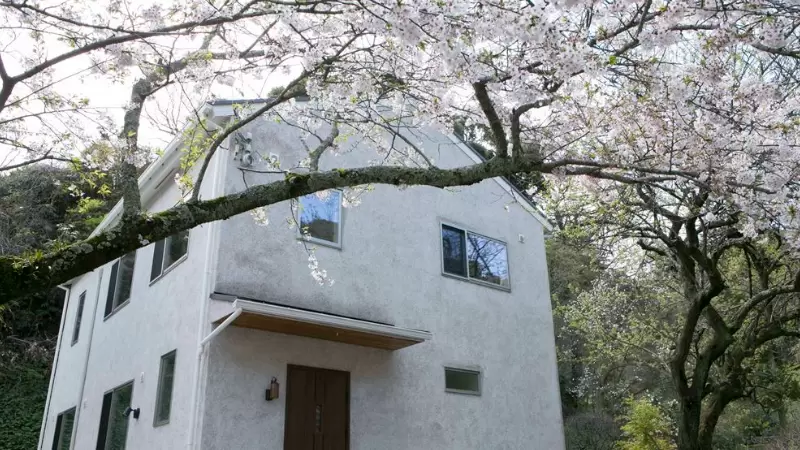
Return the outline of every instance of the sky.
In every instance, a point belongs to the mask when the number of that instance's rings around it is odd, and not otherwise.
[[[133,84],[143,73],[134,66],[128,67],[127,76],[115,78],[90,70],[94,62],[109,60],[113,57],[104,52],[95,52],[89,55],[70,59],[55,66],[53,71],[47,74],[51,80],[61,80],[52,87],[60,94],[84,98],[88,101],[88,111],[104,113],[112,120],[113,126],[100,125],[91,117],[77,117],[74,123],[65,124],[62,120],[52,115],[42,119],[26,119],[25,126],[30,136],[49,128],[69,133],[75,130],[98,138],[101,128],[107,135],[118,136]],[[275,71],[265,78],[261,79],[246,75],[238,75],[229,83],[215,82],[210,90],[194,91],[190,85],[185,87],[173,86],[158,93],[146,101],[140,132],[139,145],[161,150],[172,140],[173,134],[163,129],[177,121],[184,122],[191,110],[210,98],[228,98],[233,99],[262,97],[272,88],[287,84],[299,70],[298,64],[290,62],[285,70]],[[1,49],[3,60],[9,74],[13,76],[24,70],[26,58],[45,60],[71,50],[66,43],[46,34],[42,53],[38,54],[35,40],[28,33],[0,28],[0,42],[5,42]],[[0,167],[24,161],[27,157],[27,153],[5,145],[0,145]],[[0,111],[0,120],[39,112],[39,102],[31,102],[20,109]],[[198,49],[199,39],[192,42],[187,39],[177,41],[169,39],[177,56]],[[32,85],[17,84],[14,91],[14,96],[31,91]],[[64,152],[77,153],[82,142],[67,147]],[[23,136],[18,138],[25,143],[31,142]],[[133,0],[134,4],[147,5]]]

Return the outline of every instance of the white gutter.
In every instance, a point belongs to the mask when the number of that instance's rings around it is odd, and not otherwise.
[[[62,339],[71,292],[71,287],[66,287],[63,285],[58,285],[58,287],[65,291],[64,304],[62,312],[57,341],[53,366],[51,372],[46,400],[43,415],[37,447],[40,450],[42,449],[44,434],[46,428],[53,388],[56,370],[57,370],[60,351],[61,347]]]
[[[80,422],[79,420],[83,406],[83,398],[88,370],[90,354],[95,327],[95,323],[98,307],[100,295],[100,289],[104,271],[102,267],[98,274],[95,299],[88,336],[86,353],[81,381],[79,389],[72,435],[69,449],[75,448],[77,433]]]
[[[392,338],[421,342],[429,340],[433,337],[429,332],[400,327],[322,313],[297,309],[289,307],[250,301],[236,298],[232,305],[234,309],[250,313],[308,323],[312,323],[337,328],[384,336]]]

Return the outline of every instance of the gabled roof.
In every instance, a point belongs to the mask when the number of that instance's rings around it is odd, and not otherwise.
[[[161,156],[147,167],[139,178],[138,182],[142,203],[146,203],[155,197],[156,193],[167,177],[171,177],[179,167],[180,154],[179,150],[183,142],[179,134],[170,142]],[[233,105],[251,105],[262,104],[270,100],[263,98],[253,99],[217,99],[206,102],[200,109],[199,115],[210,120],[212,124],[222,125],[223,121],[234,114]],[[504,177],[492,178],[527,211],[539,221],[547,232],[552,230],[553,226],[546,218],[538,206],[516,188]],[[122,201],[119,201],[89,236],[95,236],[118,220],[122,212]],[[475,163],[485,162],[484,157],[452,133],[447,137]]]

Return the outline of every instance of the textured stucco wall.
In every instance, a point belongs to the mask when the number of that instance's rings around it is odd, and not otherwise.
[[[199,312],[204,298],[203,276],[206,258],[206,242],[215,225],[207,224],[191,230],[187,257],[151,285],[150,276],[154,244],[137,250],[137,254],[130,302],[104,320],[104,311],[112,262],[76,280],[71,292],[58,362],[51,394],[51,404],[48,412],[42,449],[51,448],[57,413],[79,404],[81,411],[77,425],[75,449],[95,448],[104,392],[134,379],[132,406],[142,409],[139,420],[129,418],[127,449],[171,449],[183,446],[188,432],[192,380],[196,357]],[[177,353],[175,378],[170,423],[159,427],[153,426],[160,360],[161,355],[176,349]],[[164,182],[159,193],[146,208],[153,212],[167,209],[180,200],[181,194],[170,178]],[[77,398],[88,347],[91,321],[101,268],[102,275],[85,387],[82,401]],[[74,347],[70,344],[79,295],[84,290],[88,290],[79,341]],[[213,187],[212,175],[202,191],[210,195]]]
[[[219,291],[431,331],[434,340],[393,353],[337,343],[232,328],[222,333],[213,344],[209,362],[202,441],[204,449],[243,448],[282,449],[284,398],[268,404],[262,397],[271,375],[285,385],[286,365],[290,363],[351,371],[351,449],[460,449],[495,448],[500,449],[563,448],[557,375],[542,226],[517,204],[503,209],[513,199],[492,179],[475,186],[445,190],[417,186],[403,190],[380,185],[363,197],[362,205],[344,210],[341,250],[318,246],[316,252],[321,267],[335,280],[334,286],[319,286],[311,279],[305,250],[284,220],[289,214],[288,202],[269,207],[270,226],[259,226],[246,214],[222,223],[216,291]],[[441,275],[439,222],[444,220],[507,242],[511,277],[511,293]],[[284,166],[290,166],[302,156],[296,133],[285,126],[261,122],[251,126],[256,151],[280,153]],[[483,396],[477,397],[444,393],[444,365],[479,366],[483,373]],[[467,164],[471,161],[444,136],[432,132],[425,146],[442,168]],[[343,154],[325,157],[323,168],[360,166],[377,155],[353,138],[342,144]],[[226,192],[243,189],[242,174],[231,164],[227,171]],[[246,174],[248,184],[269,180],[265,175]],[[224,303],[215,300],[211,311],[225,310]],[[518,234],[525,234],[525,243],[518,242]]]

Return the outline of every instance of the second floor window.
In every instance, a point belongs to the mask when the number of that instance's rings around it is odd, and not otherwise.
[[[156,242],[154,249],[153,260],[153,264],[151,270],[151,281],[155,280],[184,257],[188,251],[189,230],[178,233],[163,240]]]
[[[135,251],[125,255],[112,265],[109,288],[105,310],[105,316],[109,315],[129,300],[131,293],[136,253]]]
[[[86,290],[80,294],[73,331],[72,342],[73,345],[78,342],[84,307],[86,295]]]
[[[298,220],[302,235],[306,239],[338,247],[341,245],[341,210],[342,192],[337,190],[330,190],[310,194],[299,198]]]
[[[507,250],[504,242],[481,235],[449,225],[442,224],[441,230],[442,242],[442,268],[444,273],[461,277],[506,288],[510,287]]]

